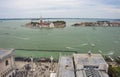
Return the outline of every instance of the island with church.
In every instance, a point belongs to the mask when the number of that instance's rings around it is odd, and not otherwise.
[[[21,26],[32,28],[36,28],[34,29],[39,28],[62,28],[66,27],[66,22],[64,21],[43,21],[42,17],[41,16],[40,20],[31,20],[31,22],[29,22],[24,25]]]

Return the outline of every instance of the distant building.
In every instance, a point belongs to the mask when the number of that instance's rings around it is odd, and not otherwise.
[[[73,56],[61,56],[59,60],[59,64],[57,77],[109,77],[107,73],[108,69],[108,65],[105,61],[101,54],[93,54],[90,53],[86,54],[73,54]]]
[[[41,28],[54,28],[54,24],[50,22],[45,22],[44,20],[44,23],[41,16],[39,24],[40,29]]]
[[[120,22],[110,22],[110,26],[115,27],[119,27],[120,26]]]
[[[94,26],[107,27],[120,27],[120,22],[118,21],[112,22],[114,21],[98,21],[94,22],[86,22],[76,23],[71,26]]]
[[[15,66],[14,62],[13,53],[13,49],[8,50],[0,49],[0,77],[15,77],[15,73],[14,66]]]
[[[110,26],[110,21],[97,21],[97,25],[100,26]]]
[[[31,20],[31,22],[27,23],[24,25],[21,26],[25,26],[31,28],[62,28],[66,27],[66,22],[64,21],[51,21],[53,22],[48,21],[44,21],[41,16],[40,20]]]

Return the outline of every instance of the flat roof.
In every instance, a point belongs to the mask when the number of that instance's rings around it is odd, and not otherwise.
[[[14,49],[4,50],[6,49],[0,49],[0,59],[2,59],[12,53]]]
[[[74,69],[72,57],[66,56],[62,56],[61,58],[60,56],[59,63],[58,76],[59,77],[75,77]]]
[[[98,69],[99,67],[97,66],[102,65],[104,68],[104,64],[105,65],[107,64],[101,54],[89,54],[91,55],[87,54],[73,54],[72,58],[71,56],[62,56],[59,58],[59,62],[58,73],[57,77],[109,77],[107,73],[103,70]],[[75,68],[74,66],[75,64]]]
[[[101,54],[93,54],[89,55],[87,54],[73,54],[75,62],[75,64],[86,65],[94,65],[107,64]]]

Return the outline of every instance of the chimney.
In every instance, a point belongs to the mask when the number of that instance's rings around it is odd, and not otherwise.
[[[92,55],[91,51],[88,51],[88,56],[91,57],[91,53]]]

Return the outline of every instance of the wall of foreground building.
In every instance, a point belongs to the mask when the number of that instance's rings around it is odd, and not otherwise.
[[[15,72],[14,68],[15,66],[14,62],[13,53],[12,55],[13,50],[0,50],[0,77],[15,77]]]

